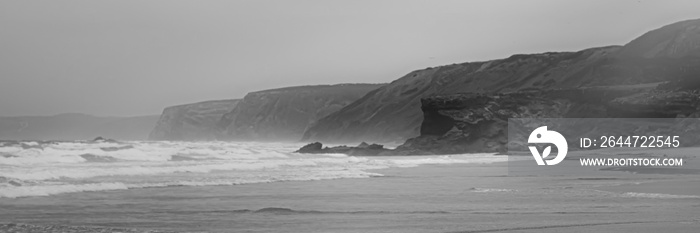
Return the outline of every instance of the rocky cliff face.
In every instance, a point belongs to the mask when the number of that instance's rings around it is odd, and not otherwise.
[[[572,105],[570,101],[553,100],[532,94],[471,94],[457,94],[442,96],[433,96],[422,100],[422,107],[424,120],[421,125],[420,136],[406,141],[398,150],[407,151],[411,154],[449,154],[480,151],[489,152],[503,152],[508,139],[507,128],[509,118],[529,116],[548,117],[560,117],[566,114]]]
[[[373,141],[382,142],[391,141],[398,142],[420,135],[424,115],[421,111],[421,99],[436,95],[445,95],[461,93],[508,93],[526,91],[538,91],[572,89],[586,87],[614,87],[629,88],[635,85],[654,87],[662,83],[675,82],[681,83],[690,82],[700,75],[700,61],[694,51],[699,40],[694,39],[696,28],[700,27],[700,21],[694,20],[679,23],[648,33],[625,46],[614,46],[588,49],[577,52],[548,53],[524,55],[514,55],[509,58],[484,62],[462,63],[415,71],[395,81],[368,94],[359,100],[320,120],[304,134],[304,139],[310,141]],[[653,56],[647,56],[649,47],[664,43],[663,49],[656,49]]]
[[[396,150],[405,154],[445,154],[479,152],[503,152],[507,151],[508,135],[508,118],[615,118],[626,117],[646,118],[669,117],[697,117],[700,112],[700,93],[683,91],[670,93],[652,87],[635,85],[622,88],[601,87],[522,92],[503,94],[480,94],[468,93],[429,97],[422,100],[422,108],[424,120],[421,125],[420,136],[408,140]],[[577,129],[580,133],[591,129],[590,124],[584,129]],[[527,138],[525,133],[522,138]]]
[[[227,113],[234,109],[240,100],[216,100],[168,107],[164,109],[162,114],[155,127],[151,132],[149,136],[149,140],[210,140],[217,139],[222,134],[222,130],[216,126],[225,113]]]
[[[300,86],[254,92],[247,94],[237,107],[223,116],[217,125],[225,130],[227,139],[238,140],[253,140],[298,141],[309,125],[313,124],[319,119],[339,110],[368,93],[382,86],[384,84],[340,84],[336,85]]]

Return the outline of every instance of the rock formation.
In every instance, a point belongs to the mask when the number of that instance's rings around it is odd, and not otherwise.
[[[354,156],[366,156],[389,155],[393,155],[397,154],[395,150],[385,149],[383,145],[375,144],[370,145],[364,142],[359,145],[354,147],[344,146],[327,147],[323,147],[322,143],[318,142],[314,142],[306,145],[295,151],[296,153],[309,154],[344,154]]]
[[[563,130],[562,134],[619,135],[615,132],[630,132],[628,128],[619,125],[620,121],[594,127],[586,122],[586,118],[617,118],[626,117],[644,118],[673,117],[700,117],[700,93],[683,91],[667,92],[645,86],[633,86],[624,88],[617,87],[613,88],[605,87],[565,89],[542,91],[525,91],[499,94],[467,93],[434,96],[422,99],[423,122],[420,127],[420,136],[409,139],[402,145],[393,150],[377,148],[379,150],[362,150],[370,147],[364,142],[355,147],[342,146],[322,148],[322,144],[318,142],[310,144],[300,149],[298,153],[338,153],[363,156],[374,155],[416,155],[491,152],[502,153],[507,152],[508,143],[527,144],[525,141],[509,140],[509,118],[578,118],[570,120],[578,122],[564,127],[556,127],[555,123],[549,126]],[[700,145],[699,130],[695,121],[683,122],[683,119],[677,119],[673,124],[668,124],[676,128],[659,128],[655,135],[680,135],[684,140],[684,146]],[[531,130],[517,130],[511,133],[525,140]],[[628,126],[636,127],[645,123],[632,123]],[[571,148],[576,148],[575,141],[570,141]]]
[[[368,93],[382,86],[384,84],[339,84],[337,85],[302,86],[267,90],[249,93],[241,100],[236,108],[224,115],[218,123],[218,127],[225,130],[226,139],[239,140],[286,141],[298,141],[309,125],[313,124],[319,119],[339,110]]]
[[[660,93],[700,85],[700,58],[698,52],[700,20],[691,20],[677,23],[647,33],[624,46],[613,46],[588,49],[577,52],[565,52],[522,55],[514,55],[508,58],[484,62],[472,62],[425,69],[412,72],[401,78],[368,94],[355,102],[320,120],[305,132],[303,140],[312,141],[337,142],[349,141],[356,142],[364,140],[381,142],[386,141],[399,142],[421,135],[423,120],[431,121],[429,113],[421,112],[421,100],[436,95],[445,95],[465,93],[469,95],[475,94],[498,95],[504,93],[535,91],[554,91],[558,90],[583,91],[588,87],[605,87],[622,92],[631,89],[656,90],[639,96],[650,101],[659,96],[673,96]],[[618,113],[626,116],[642,110],[632,104],[640,98],[631,96],[627,99],[621,98],[609,104],[626,103],[619,109],[629,114]],[[657,105],[665,103],[666,99],[656,100]],[[586,105],[574,105],[573,109],[586,107]]]
[[[397,150],[414,154],[447,154],[481,152],[506,152],[508,140],[508,118],[586,118],[590,117],[603,118],[645,118],[697,116],[700,111],[700,93],[681,92],[669,93],[643,87],[622,90],[606,88],[568,89],[531,92],[520,92],[504,94],[475,94],[471,93],[429,97],[422,100],[422,107],[424,120],[421,126],[420,136],[408,140],[402,145]],[[592,126],[587,125],[581,129],[569,129],[583,133]],[[527,138],[529,131],[520,133],[523,139]],[[593,133],[597,135],[608,135],[599,133]],[[677,133],[684,130],[676,129]],[[645,95],[653,95],[653,98]]]

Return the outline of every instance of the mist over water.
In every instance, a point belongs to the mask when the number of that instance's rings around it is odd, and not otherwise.
[[[65,193],[176,186],[241,185],[245,184],[290,181],[303,181],[348,178],[368,178],[382,175],[371,170],[395,167],[411,167],[427,164],[483,163],[505,161],[505,157],[483,154],[431,156],[390,157],[354,157],[338,154],[324,154],[312,155],[291,153],[302,144],[288,143],[219,142],[154,142],[142,141],[120,142],[91,142],[85,141],[49,142],[22,141],[24,142],[1,142],[0,147],[0,198],[12,198],[32,196],[46,196]]]

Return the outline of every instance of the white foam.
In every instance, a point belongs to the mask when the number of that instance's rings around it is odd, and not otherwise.
[[[33,141],[30,141],[26,142],[22,142],[21,144],[28,146],[37,146],[40,144],[37,142]]]
[[[513,189],[506,189],[488,188],[474,188],[470,189],[471,192],[480,193],[490,193],[507,192],[515,192],[515,190]]]
[[[12,198],[36,196],[46,196],[58,194],[95,191],[125,190],[128,189],[177,186],[215,186],[278,182],[287,181],[308,181],[334,179],[349,178],[366,178],[378,176],[383,176],[380,174],[372,173],[356,170],[345,170],[341,171],[331,171],[316,173],[312,175],[300,174],[285,176],[273,176],[265,178],[243,179],[231,179],[205,180],[175,181],[155,183],[138,183],[130,184],[118,182],[83,184],[55,184],[24,186],[5,186],[0,189],[0,197]]]
[[[232,142],[128,142],[122,143],[102,142],[98,143],[82,142],[38,143],[43,148],[34,148],[24,149],[17,145],[0,147],[0,178],[4,177],[16,183],[1,186],[0,197],[13,197],[78,192],[181,185],[179,186],[227,185],[282,181],[297,181],[349,178],[364,178],[381,175],[367,170],[397,167],[413,167],[428,164],[484,163],[506,161],[505,157],[485,154],[434,156],[403,156],[357,157],[338,154],[322,154],[312,155],[291,153],[303,145],[297,144]]]
[[[82,184],[78,185],[68,184],[56,185],[34,186],[25,186],[5,187],[0,190],[0,197],[12,198],[34,196],[46,196],[64,193],[92,191],[119,190],[127,189],[128,187],[121,183],[99,183],[97,184]]]
[[[131,144],[103,143],[60,142],[62,143],[47,144],[42,148],[23,149],[19,147],[0,147],[0,153],[12,155],[0,158],[0,164],[21,165],[64,163],[79,163],[87,161],[79,156],[87,154],[94,156],[133,161],[169,161],[174,155],[190,156],[194,158],[209,159],[237,160],[244,159],[254,160],[266,158],[287,158],[289,152],[284,152],[264,148],[257,150],[250,148],[250,145],[242,145],[238,143],[216,143],[176,142],[160,143],[141,143],[135,142]]]
[[[652,193],[644,193],[632,192],[628,192],[621,195],[624,197],[644,198],[663,199],[688,199],[690,198],[695,199],[700,198],[700,196],[692,195],[674,195],[670,194]]]
[[[314,164],[310,161],[306,162],[302,161],[291,161],[287,162],[251,163],[207,163],[185,162],[170,164],[166,166],[151,163],[138,165],[132,163],[132,165],[124,164],[115,165],[111,164],[107,164],[102,166],[76,166],[49,168],[42,167],[8,170],[0,171],[0,176],[23,180],[52,180],[65,178],[76,179],[80,179],[104,176],[126,176],[155,175],[186,172],[197,173],[206,173],[217,170],[258,170],[277,167],[281,165],[297,166],[307,164]]]
[[[413,167],[422,165],[433,164],[474,164],[472,163],[480,164],[484,164],[498,162],[503,162],[507,161],[507,157],[503,156],[495,156],[492,154],[472,154],[468,155],[455,155],[433,156],[419,156],[399,157],[392,159],[388,160],[396,166],[403,167]]]
[[[6,153],[10,154],[13,153],[17,153],[21,151],[22,149],[21,147],[13,146],[0,146],[0,153]]]

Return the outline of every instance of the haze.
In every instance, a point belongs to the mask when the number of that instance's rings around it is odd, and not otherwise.
[[[311,1],[4,1],[0,2],[0,116],[27,115],[49,115],[68,112],[75,112],[106,116],[125,116],[157,114],[166,106],[209,100],[241,98],[248,92],[286,86],[321,84],[390,82],[413,70],[438,65],[503,58],[519,53],[535,53],[551,51],[574,51],[592,47],[624,44],[647,31],[678,21],[700,17],[700,1],[538,1]]]

